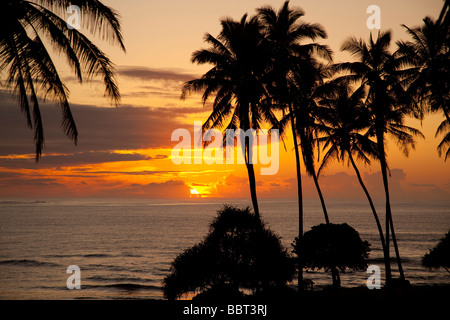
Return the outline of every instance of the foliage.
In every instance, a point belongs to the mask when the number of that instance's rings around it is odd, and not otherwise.
[[[422,261],[422,265],[427,268],[435,268],[437,269],[441,267],[445,268],[449,274],[450,262],[450,230],[440,241],[436,246],[423,256]]]
[[[437,148],[439,156],[443,155],[446,161],[450,155],[450,132],[449,128],[450,118],[450,53],[449,47],[450,41],[448,19],[448,4],[445,4],[440,17],[437,21],[430,17],[424,17],[422,25],[411,28],[403,25],[409,35],[412,37],[413,41],[397,41],[398,48],[397,54],[404,64],[409,67],[406,71],[408,74],[407,80],[408,86],[408,92],[417,100],[422,116],[426,112],[435,112],[442,111],[446,119],[441,123],[436,132],[436,137],[441,134],[445,135]],[[443,17],[446,11],[447,17]]]
[[[269,45],[262,31],[262,25],[256,16],[249,18],[246,13],[239,21],[235,21],[230,18],[221,19],[222,30],[216,38],[210,34],[205,35],[205,41],[210,47],[206,49],[201,49],[194,52],[192,56],[192,62],[199,64],[210,64],[214,66],[200,78],[188,81],[184,85],[182,91],[182,98],[193,92],[201,92],[203,104],[207,102],[210,97],[214,96],[212,112],[202,126],[203,130],[214,128],[225,130],[231,129],[254,130],[261,128],[265,124],[274,124],[278,121],[270,106],[270,102],[265,85],[265,79],[267,68],[270,64]],[[244,157],[247,169],[254,213],[259,217],[259,211],[256,192],[256,180],[252,162],[250,158],[251,148],[248,139],[245,139]],[[223,141],[228,144],[235,143],[234,138],[233,141]]]
[[[357,231],[346,223],[340,224],[334,224],[330,223],[313,226],[310,231],[306,232],[300,242],[297,237],[293,244],[294,250],[300,257],[305,267],[311,269],[322,269],[329,271],[336,268],[343,272],[347,269],[356,270],[366,270],[367,266],[367,260],[370,250],[368,241],[362,241]]]
[[[94,37],[98,35],[125,50],[122,38],[121,29],[117,13],[97,0],[36,0],[32,1],[22,0],[1,0],[0,5],[0,72],[6,71],[7,78],[5,84],[6,89],[11,90],[14,95],[19,98],[21,111],[25,114],[28,127],[34,129],[34,133],[36,160],[40,158],[44,144],[44,132],[42,119],[39,107],[40,99],[50,98],[58,103],[62,110],[62,127],[68,137],[77,143],[78,132],[69,104],[69,91],[59,76],[58,71],[46,46],[46,40],[50,40],[55,52],[67,59],[69,65],[80,83],[98,76],[102,79],[105,87],[105,95],[109,96],[115,104],[120,101],[120,93],[116,82],[114,65],[110,60],[87,36],[75,29],[69,29],[66,22],[62,17],[70,5],[78,6],[83,15],[82,26],[87,28]]]
[[[236,292],[241,288],[251,289],[255,291],[260,291],[265,288],[281,286],[292,280],[295,269],[293,261],[282,245],[279,238],[258,218],[251,212],[249,208],[241,209],[229,206],[225,206],[218,212],[218,216],[212,221],[209,232],[205,239],[177,256],[172,263],[169,275],[165,277],[163,284],[164,296],[168,299],[174,299],[187,292],[204,291],[208,289],[230,288]]]

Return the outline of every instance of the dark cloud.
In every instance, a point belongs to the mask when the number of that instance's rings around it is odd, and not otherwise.
[[[197,78],[198,76],[190,74],[185,73],[179,70],[173,69],[159,69],[149,68],[137,66],[123,66],[118,68],[118,74],[122,76],[144,80],[167,80],[172,81],[183,82]]]
[[[190,185],[194,187],[196,186],[201,187],[210,187],[210,184],[196,183],[191,183]]]
[[[403,183],[406,179],[406,173],[401,169],[395,168],[390,170],[388,178],[388,184],[390,195],[392,199],[400,199],[408,197],[408,193],[405,189],[406,185]],[[373,173],[365,175],[364,180],[367,185],[369,191],[374,198],[380,198],[380,199],[385,197],[383,180],[381,170]]]
[[[156,96],[160,98],[171,99],[178,99],[180,98],[180,94],[174,93],[165,92],[151,91],[133,91],[120,95],[123,97],[131,97],[135,98],[140,97],[140,98],[145,97],[154,97]]]
[[[155,182],[147,184],[138,184],[134,183],[127,186],[122,186],[116,190],[116,188],[104,189],[97,193],[100,196],[105,196],[109,197],[113,196],[122,197],[130,196],[135,197],[156,198],[160,199],[177,198],[188,198],[190,193],[190,187],[186,185],[183,181],[179,180],[168,180],[170,181],[161,182],[159,183]]]
[[[186,127],[183,121],[183,114],[199,112],[200,108],[193,108],[189,107],[177,109],[173,108],[159,108],[124,106],[109,108],[72,104],[71,108],[79,134],[77,147],[65,136],[61,127],[61,112],[58,106],[46,103],[42,103],[40,107],[44,126],[45,146],[44,153],[51,154],[67,154],[72,153],[77,154],[81,157],[85,156],[87,152],[105,152],[115,150],[131,150],[145,148],[161,148],[170,147],[174,145],[170,138],[174,129]],[[34,154],[33,131],[27,128],[25,119],[16,100],[7,98],[4,94],[0,96],[0,156],[15,154]],[[92,155],[101,158],[109,155],[97,153]],[[117,158],[126,156],[112,155]],[[127,157],[141,157],[135,155]]]
[[[51,178],[36,178],[30,179],[30,178],[26,176],[21,176],[23,177],[17,177],[10,179],[9,178],[5,179],[0,179],[0,186],[4,186],[7,187],[13,185],[19,185],[22,187],[32,186],[33,187],[50,187],[48,186],[57,187],[64,187],[66,186],[62,184],[57,182],[57,179]]]
[[[408,183],[406,174],[403,169],[393,168],[388,179],[390,195],[392,200],[413,199],[450,199],[450,194],[443,185],[442,187],[432,184],[422,184]],[[319,176],[319,183],[322,192],[326,200],[331,198],[342,199],[367,199],[355,175],[349,174],[345,172],[339,172],[334,174]],[[297,181],[295,177],[284,179],[283,183],[278,187],[275,183],[269,184],[260,183],[259,186],[270,186],[271,188],[257,194],[266,197],[275,197],[279,198],[292,197],[296,197],[297,189]],[[385,199],[384,187],[381,172],[378,171],[370,174],[365,174],[363,180],[372,198],[372,199],[383,200]],[[313,199],[318,199],[317,191],[312,178],[306,175],[302,175],[302,192],[304,198]]]
[[[45,155],[37,164],[34,158],[22,158],[12,159],[10,158],[0,159],[0,166],[11,168],[24,168],[31,169],[44,168],[59,167],[80,165],[87,164],[93,164],[109,162],[128,161],[151,160],[168,158],[167,156],[161,157],[160,155],[153,157],[140,154],[123,154],[107,151],[92,151],[88,152],[80,152],[69,154]]]
[[[409,183],[410,186],[417,187],[436,187],[436,185],[432,184],[416,183]]]
[[[181,172],[177,171],[166,170],[152,171],[147,170],[135,171],[100,171],[96,170],[92,171],[88,169],[87,170],[83,170],[77,169],[78,170],[73,170],[70,172],[74,173],[69,176],[74,177],[85,177],[94,175],[96,176],[105,175],[120,174],[124,175],[141,176],[155,175],[168,174],[177,174]],[[77,171],[78,172],[82,173],[79,175],[77,175]]]

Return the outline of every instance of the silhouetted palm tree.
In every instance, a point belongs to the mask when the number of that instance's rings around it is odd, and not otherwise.
[[[96,76],[102,77],[106,89],[105,94],[111,97],[112,101],[116,103],[120,100],[120,94],[114,76],[114,66],[107,56],[82,33],[76,29],[68,28],[66,21],[59,16],[65,13],[69,5],[77,5],[83,14],[81,22],[81,26],[86,26],[93,35],[98,35],[125,50],[117,13],[97,0],[36,0],[32,1],[20,0],[3,0],[0,4],[0,71],[7,73],[6,88],[12,90],[13,94],[19,98],[21,110],[25,114],[28,126],[34,130],[34,137],[36,149],[36,162],[41,156],[44,144],[44,130],[39,105],[39,98],[51,98],[57,101],[62,109],[63,117],[62,126],[67,136],[77,143],[78,134],[75,122],[71,112],[68,97],[69,91],[61,79],[43,39],[50,39],[55,51],[67,58],[69,64],[79,81],[89,80]]]
[[[351,164],[357,176],[359,182],[367,198],[373,214],[376,223],[380,238],[383,252],[386,260],[385,242],[382,227],[372,199],[363,181],[360,173],[355,161],[354,156],[366,164],[371,164],[370,158],[377,159],[378,157],[377,144],[370,139],[367,134],[363,134],[370,126],[370,114],[364,103],[366,93],[364,87],[360,87],[356,90],[352,92],[348,83],[339,83],[339,78],[327,85],[326,92],[328,93],[318,103],[324,107],[321,111],[320,120],[322,124],[321,129],[321,136],[318,140],[323,146],[324,155],[318,173],[320,173],[329,163],[335,159],[343,163],[346,159]]]
[[[212,112],[203,125],[203,131],[211,128],[240,129],[245,131],[251,129],[257,130],[265,123],[274,124],[278,121],[271,109],[263,102],[269,99],[264,85],[267,68],[270,64],[267,42],[262,32],[262,27],[257,18],[253,17],[248,20],[245,14],[240,21],[235,21],[229,18],[221,20],[222,29],[218,37],[206,34],[204,40],[212,47],[194,52],[192,58],[192,62],[200,64],[210,64],[214,66],[200,78],[186,82],[183,88],[182,99],[190,92],[203,92],[202,100],[205,105],[210,96],[215,95]],[[250,158],[251,146],[246,138],[245,143],[245,161],[248,173],[252,203],[255,213],[259,217],[254,168]]]
[[[324,215],[325,221],[328,225],[329,219],[324,198],[319,184],[315,164],[315,149],[319,133],[318,119],[320,118],[319,108],[317,101],[323,93],[323,89],[324,79],[329,76],[329,69],[324,65],[318,62],[312,57],[299,60],[293,73],[292,77],[294,86],[291,91],[293,99],[293,108],[292,113],[286,114],[285,119],[295,118],[295,130],[298,136],[307,174],[312,177],[319,197]],[[280,123],[285,124],[282,120]]]
[[[445,152],[445,160],[450,155],[450,149],[448,145],[450,130],[446,135],[445,130],[448,130],[446,123],[450,123],[450,48],[449,43],[450,39],[448,21],[445,17],[445,5],[440,18],[436,21],[429,17],[423,18],[423,25],[412,28],[403,25],[407,32],[413,39],[413,41],[397,41],[398,48],[397,54],[401,60],[411,68],[407,69],[408,75],[407,80],[409,93],[415,96],[420,105],[423,107],[424,111],[435,112],[442,111],[446,118],[439,127],[436,136],[444,132],[445,135],[438,148],[439,155]]]
[[[326,33],[322,26],[316,24],[302,23],[298,21],[304,14],[303,10],[299,8],[293,9],[289,8],[289,1],[286,1],[281,8],[277,11],[271,7],[263,7],[258,10],[258,14],[265,26],[266,32],[266,36],[270,43],[273,67],[270,70],[270,81],[268,85],[270,91],[273,98],[284,113],[289,112],[293,114],[293,101],[291,89],[293,85],[290,78],[299,58],[307,57],[314,52],[331,59],[331,51],[325,46],[315,43],[303,44],[302,41],[307,40],[314,40],[318,38],[326,38]],[[298,136],[296,132],[295,117],[290,117],[289,122],[292,132],[296,162],[297,186],[299,214],[299,237],[303,236],[303,204],[301,174],[300,163],[300,154],[298,144]],[[302,269],[299,264],[298,284],[300,291],[302,288]]]
[[[391,40],[391,31],[379,33],[375,42],[371,35],[368,43],[360,39],[350,38],[346,40],[341,49],[349,52],[357,58],[356,62],[339,63],[334,66],[337,71],[347,71],[351,73],[343,77],[357,82],[368,89],[366,104],[370,111],[372,119],[372,126],[368,133],[376,137],[378,152],[386,199],[386,219],[385,236],[387,257],[389,257],[389,241],[391,232],[399,268],[400,276],[404,281],[404,275],[399,254],[392,217],[389,190],[387,157],[385,152],[386,136],[388,134],[395,138],[405,155],[408,155],[409,146],[415,147],[413,135],[422,135],[419,131],[403,124],[406,115],[416,113],[412,99],[408,95],[402,82],[401,63],[388,51]],[[391,276],[390,262],[386,260],[386,279],[387,285],[391,285]]]

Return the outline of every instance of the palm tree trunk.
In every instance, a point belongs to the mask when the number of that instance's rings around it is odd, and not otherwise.
[[[325,219],[327,225],[328,223],[329,225],[329,220],[327,211],[324,198],[321,191],[320,184],[319,186],[317,175],[314,168],[313,164],[313,152],[309,146],[307,145],[307,141],[308,141],[304,133],[300,132],[300,136],[302,144],[304,141],[305,143],[302,148],[304,161],[306,165],[307,171],[312,177],[320,200]]]
[[[376,139],[382,143],[378,143],[378,147],[380,156],[380,161],[384,186],[385,190],[386,200],[386,248],[388,258],[389,256],[389,229],[391,230],[392,238],[398,267],[401,280],[405,280],[405,278],[403,270],[400,256],[398,246],[396,239],[391,210],[389,191],[388,182],[387,171],[387,167],[384,149],[384,138],[379,138],[382,140],[378,140],[378,134]],[[392,278],[392,275],[390,275],[389,282]]]
[[[291,124],[293,137],[296,162],[297,183],[298,203],[299,212],[298,219],[299,232],[298,237],[299,241],[301,241],[303,234],[303,207],[302,186],[299,151],[297,140],[297,135],[296,133],[292,107],[292,105],[289,105],[290,112],[292,116],[291,117]],[[298,291],[301,292],[303,291],[303,266],[301,260],[300,254],[298,254]]]
[[[384,149],[384,138],[383,134],[377,133],[377,142],[381,169],[384,187],[385,192],[386,208],[385,226],[386,232],[385,242],[386,244],[385,248],[387,260],[386,265],[386,285],[389,286],[391,285],[392,276],[390,262],[390,237],[389,233],[390,227],[391,211],[389,191],[387,175],[387,167]]]
[[[386,246],[381,224],[374,205],[370,195],[364,183],[360,174],[359,170],[356,165],[350,151],[347,150],[348,155],[351,163],[356,173],[359,182],[369,202],[373,215],[375,219],[378,230],[380,237],[385,263],[389,263],[389,258],[386,254]]]
[[[329,219],[325,203],[324,198],[322,194],[318,181],[317,175],[314,170],[312,173],[313,180],[320,199],[321,204],[325,219],[327,225],[328,223],[329,225]]]
[[[254,211],[256,217],[260,218],[260,216],[257,198],[256,189],[256,180],[254,170],[253,163],[251,163],[249,156],[249,144],[246,140],[245,147],[246,151],[245,149],[246,154],[245,158],[248,175],[249,181],[250,190],[252,203]]]
[[[395,233],[394,228],[393,220],[391,214],[390,220],[390,224],[392,236],[393,243],[396,256],[397,263],[401,280],[404,281],[405,279],[401,261],[398,247]]]

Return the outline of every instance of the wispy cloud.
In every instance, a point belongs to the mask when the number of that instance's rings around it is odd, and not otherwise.
[[[152,157],[148,155],[134,153],[128,154],[119,153],[108,151],[90,151],[88,152],[80,152],[65,154],[55,154],[57,155],[48,154],[41,158],[39,165],[36,165],[33,154],[26,158],[22,157],[15,158],[13,157],[0,158],[0,164],[2,167],[17,168],[25,168],[29,169],[57,167],[72,166],[88,164],[96,164],[110,162],[129,161],[152,160],[162,159],[161,156]],[[165,159],[168,156],[164,156]]]
[[[175,69],[158,69],[139,66],[122,66],[118,68],[118,74],[122,76],[143,80],[167,80],[172,81],[183,82],[197,78],[199,77],[192,74],[186,73],[181,70]]]

